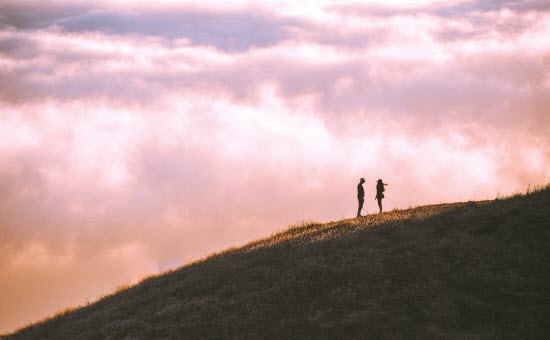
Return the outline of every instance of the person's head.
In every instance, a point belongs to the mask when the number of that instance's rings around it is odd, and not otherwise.
[[[360,183],[364,183],[365,181],[365,179],[364,178],[360,178]]]
[[[382,179],[377,179],[379,180],[376,182],[381,183],[383,182]]]

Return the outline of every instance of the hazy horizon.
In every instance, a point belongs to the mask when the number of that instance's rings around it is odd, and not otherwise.
[[[388,184],[384,206],[386,210],[435,203],[488,199],[550,182],[550,5],[545,1],[395,1],[390,5],[381,1],[264,1],[261,5],[243,1],[225,1],[223,6],[210,1],[94,1],[22,1],[0,2],[0,200],[0,332],[9,331],[60,310],[92,300],[147,275],[174,268],[212,252],[255,239],[301,221],[327,221],[356,216],[356,184],[365,176],[366,202],[362,212],[375,213],[375,181],[380,177]]]

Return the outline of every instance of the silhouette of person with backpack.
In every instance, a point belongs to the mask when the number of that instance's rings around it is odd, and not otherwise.
[[[376,187],[376,195],[375,199],[378,201],[379,211],[381,214],[382,210],[382,200],[385,196],[384,197],[385,186],[389,185],[385,183],[383,183],[382,179],[378,179]]]
[[[364,198],[365,194],[363,186],[364,181],[365,183],[365,178],[361,178],[359,183],[357,186],[357,192],[358,204],[358,208],[357,217],[361,217],[361,212],[364,202],[365,199]]]

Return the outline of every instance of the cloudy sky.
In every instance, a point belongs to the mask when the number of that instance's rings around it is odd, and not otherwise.
[[[544,0],[446,1],[131,1],[58,1],[0,0],[0,331],[8,331],[62,309],[93,300],[143,276],[173,268],[217,250],[261,237],[300,221],[328,221],[355,216],[357,179],[366,177],[367,212],[375,212],[374,190],[376,178],[389,183],[385,209],[402,208],[424,204],[493,198],[550,181],[550,3]]]

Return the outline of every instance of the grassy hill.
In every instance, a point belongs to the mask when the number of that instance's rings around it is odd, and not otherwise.
[[[18,331],[6,339],[31,338],[186,338],[362,338],[383,339],[438,338],[469,339],[480,338],[541,339],[550,337],[550,187],[535,192],[500,200],[424,206],[324,224],[304,224],[238,248],[233,248],[159,276],[154,277],[81,308],[67,312]]]

